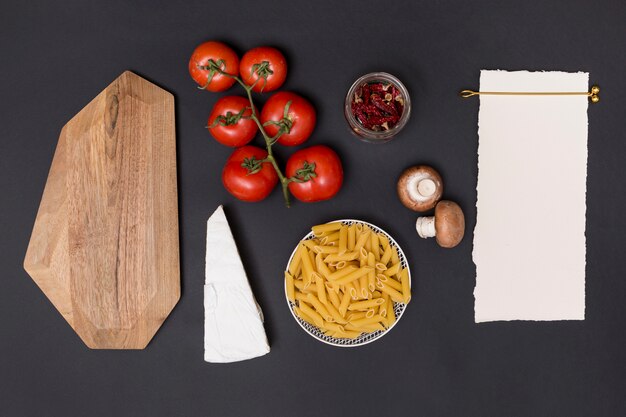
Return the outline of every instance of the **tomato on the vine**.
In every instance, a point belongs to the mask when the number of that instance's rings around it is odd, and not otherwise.
[[[317,145],[297,151],[289,158],[286,168],[286,176],[289,178],[295,178],[295,181],[290,182],[288,186],[290,191],[294,197],[303,202],[315,202],[330,199],[340,190],[343,182],[343,171],[341,162],[339,156],[329,147],[322,145]]]
[[[224,91],[231,87],[235,81],[235,79],[220,73],[218,69],[233,76],[237,76],[239,69],[239,58],[232,48],[223,43],[215,41],[209,41],[203,43],[196,47],[191,56],[188,66],[189,72],[192,77],[201,88],[209,91],[216,92]]]
[[[276,48],[264,46],[251,49],[243,55],[240,65],[240,76],[247,85],[254,85],[252,90],[256,92],[270,92],[280,88],[286,79],[287,71],[287,64],[284,55]]]
[[[238,199],[243,201],[252,202],[260,201],[266,198],[274,188],[278,182],[278,177],[273,167],[270,162],[262,162],[268,155],[267,151],[258,147],[252,146],[245,146],[235,150],[228,159],[224,167],[222,174],[222,182],[227,191]]]
[[[261,114],[261,122],[269,136],[275,137],[280,131],[281,135],[278,139],[278,143],[287,146],[294,146],[299,145],[306,141],[310,136],[314,129],[316,121],[316,112],[312,104],[307,100],[300,96],[290,92],[278,92],[270,97],[263,107]]]
[[[249,102],[246,98],[238,96],[226,96],[219,99],[214,106],[210,114],[208,121],[208,129],[211,134],[217,141],[226,146],[237,147],[245,145],[251,141],[257,133],[258,127],[256,123],[250,117],[252,113]]]

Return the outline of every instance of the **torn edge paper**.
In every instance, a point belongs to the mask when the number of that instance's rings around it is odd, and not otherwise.
[[[475,322],[508,320],[583,320],[585,315],[585,267],[586,245],[585,239],[587,140],[587,96],[480,96],[477,201],[477,221],[474,233],[473,261],[476,265]],[[480,91],[587,91],[589,73],[506,71],[482,70],[480,81]]]

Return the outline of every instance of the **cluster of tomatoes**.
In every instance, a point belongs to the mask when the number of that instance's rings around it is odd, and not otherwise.
[[[271,95],[259,113],[253,102],[251,92],[266,93],[279,89],[287,77],[287,63],[282,53],[273,47],[257,47],[246,52],[240,60],[236,53],[228,46],[220,42],[210,41],[201,44],[194,51],[189,62],[189,72],[200,88],[215,92],[226,91],[237,81],[246,91],[248,97],[226,96],[219,99],[213,107],[208,120],[208,128],[212,136],[221,144],[237,148],[229,158],[222,173],[222,180],[226,189],[238,199],[251,202],[264,200],[280,181],[287,204],[289,191],[296,199],[306,202],[312,202],[330,199],[340,190],[343,180],[343,172],[340,159],[334,151],[326,146],[318,145],[296,151],[287,161],[285,174],[282,173],[272,152],[272,144],[277,143],[288,147],[302,145],[311,135],[316,125],[316,112],[312,104],[304,98],[291,92],[278,92]],[[249,145],[259,132],[264,136],[266,149]]]

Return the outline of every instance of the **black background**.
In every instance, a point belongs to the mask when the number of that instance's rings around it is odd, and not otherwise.
[[[0,7],[0,192],[2,286],[0,294],[0,416],[392,416],[626,416],[626,270],[622,244],[626,226],[623,216],[626,96],[626,3],[615,1],[341,1],[335,2],[289,1],[244,2],[224,1],[3,1]],[[182,299],[145,351],[89,351],[21,267],[60,128],[118,75],[129,68],[173,93],[176,98],[182,282]],[[478,99],[462,100],[455,95],[462,88],[478,88],[479,70],[483,69],[587,71],[602,88],[600,105],[590,105],[587,204],[587,305],[585,322],[504,322],[476,325],[473,320],[475,268],[471,258],[476,196]],[[284,208],[278,189],[262,204],[237,203],[221,186],[220,171],[231,150],[212,140],[204,127],[211,106],[220,95],[197,90],[187,72],[187,60],[196,44],[209,39],[225,40],[240,52],[262,44],[276,45],[286,53],[291,68],[285,88],[308,96],[318,110],[318,126],[309,144],[329,144],[343,156],[346,180],[342,192],[329,202]],[[282,272],[293,246],[312,224],[339,218],[358,218],[381,226],[397,239],[411,261],[415,297],[397,327],[378,342],[355,349],[334,348],[315,341],[301,330],[288,311],[283,294]],[[208,364],[203,361],[203,281],[206,220],[219,203],[224,204],[254,290],[265,313],[272,352],[263,358],[232,364]],[[342,113],[343,97],[354,78],[376,69],[391,72],[405,82],[411,94],[414,113],[401,136],[379,147],[359,142],[348,133]],[[417,163],[430,163],[443,173],[446,197],[460,203],[467,215],[467,236],[459,247],[447,251],[417,237],[414,228],[415,214],[402,207],[395,195],[395,181],[402,168]],[[539,202],[529,217],[557,214],[568,207],[546,207]],[[276,151],[284,161],[294,150],[283,147]]]

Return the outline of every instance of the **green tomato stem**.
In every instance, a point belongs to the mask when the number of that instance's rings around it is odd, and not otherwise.
[[[252,89],[259,79],[256,80],[255,83],[250,86],[246,85],[239,77],[225,72],[218,68],[215,70],[223,75],[232,78],[240,84],[246,92],[250,104],[251,114],[250,118],[255,121],[265,141],[268,154],[266,158],[272,165],[279,178],[286,206],[288,209],[290,206],[290,195],[288,185],[292,180],[285,177],[277,163],[272,150],[272,146],[278,139],[282,135],[283,131],[279,131],[277,135],[273,137],[270,137],[265,130],[257,115],[257,114],[252,95]]]

